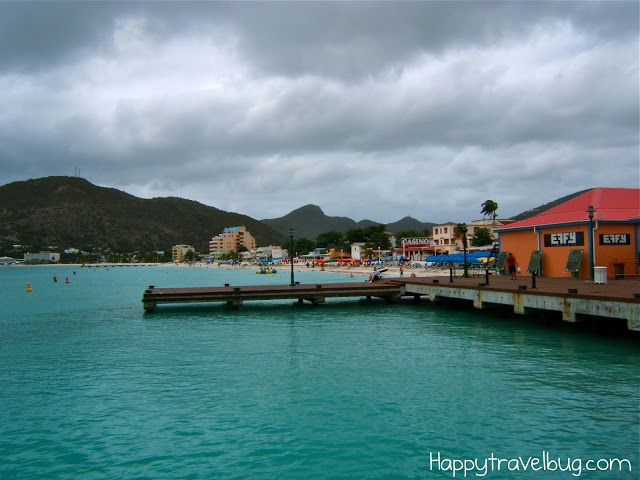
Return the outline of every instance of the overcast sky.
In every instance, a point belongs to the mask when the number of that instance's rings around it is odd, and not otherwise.
[[[409,215],[423,221],[469,221],[480,217],[481,203],[490,198],[499,204],[498,216],[510,216],[579,190],[596,186],[639,187],[639,2],[310,2],[163,2],[0,2],[0,9],[0,184],[52,175],[80,175],[96,185],[117,188],[140,197],[178,196],[259,219],[279,217],[307,203],[319,205],[327,215],[392,222]]]

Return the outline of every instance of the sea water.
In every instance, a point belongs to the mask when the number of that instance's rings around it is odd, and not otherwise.
[[[137,267],[19,267],[0,267],[0,479],[326,479],[511,478],[640,478],[640,343],[637,338],[605,337],[573,326],[549,325],[530,318],[471,310],[457,310],[410,301],[389,305],[383,301],[331,300],[319,307],[290,301],[246,303],[236,311],[223,304],[158,306],[153,314],[143,314],[141,299],[145,287],[214,286],[265,283],[290,284],[288,269],[273,275],[256,275],[254,270],[159,266]],[[336,274],[302,271],[294,279],[302,283],[364,280]]]

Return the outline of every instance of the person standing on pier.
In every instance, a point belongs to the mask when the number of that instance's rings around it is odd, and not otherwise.
[[[518,264],[515,257],[512,253],[509,253],[507,257],[506,262],[508,266],[508,272],[510,275],[512,280],[516,280],[517,271],[516,269],[518,265]]]

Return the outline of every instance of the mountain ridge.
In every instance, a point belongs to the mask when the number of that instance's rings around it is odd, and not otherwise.
[[[343,233],[351,229],[361,229],[373,225],[380,225],[381,223],[366,219],[357,222],[351,218],[339,216],[327,216],[319,206],[312,204],[307,204],[292,211],[285,216],[273,219],[262,219],[261,221],[284,235],[288,235],[289,228],[293,228],[295,236],[299,238],[315,239],[319,234],[331,231],[336,231]],[[400,220],[387,225],[387,230],[393,233],[410,230],[423,231],[427,229],[431,229],[434,223],[422,222],[408,216]]]
[[[198,251],[207,252],[210,238],[221,233],[225,227],[244,225],[255,238],[258,246],[289,244],[289,228],[294,228],[295,237],[313,240],[320,234],[334,230],[343,233],[350,229],[359,229],[382,223],[366,219],[357,222],[349,217],[325,215],[321,207],[311,204],[304,205],[279,218],[257,220],[243,214],[228,212],[191,200],[174,197],[158,197],[143,199],[114,188],[98,186],[81,177],[53,176],[13,182],[0,187],[0,245],[5,251],[8,245],[18,243],[37,247],[56,245],[65,248],[91,246],[123,251],[164,249],[177,244],[192,244]],[[403,231],[432,229],[434,223],[417,221],[409,215],[395,222],[387,224],[387,231],[394,233]],[[519,220],[533,216],[582,193],[588,189],[558,199],[526,211],[512,218]]]
[[[125,251],[165,249],[174,245],[188,243],[200,251],[208,251],[208,240],[230,226],[244,225],[261,244],[281,244],[285,240],[280,234],[261,222],[245,215],[227,212],[197,202],[176,197],[158,197],[150,199],[142,199],[113,188],[97,186],[80,177],[42,177],[8,184],[0,187],[0,243],[6,248],[7,243],[17,243],[40,247],[51,245],[80,248],[86,246],[108,248],[117,251]]]

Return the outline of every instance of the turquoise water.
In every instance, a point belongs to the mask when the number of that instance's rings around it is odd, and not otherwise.
[[[601,336],[580,329],[546,325],[523,317],[497,318],[495,313],[448,309],[427,304],[336,301],[317,307],[285,301],[276,304],[248,303],[236,312],[223,305],[158,306],[155,313],[144,315],[140,299],[147,284],[161,287],[290,282],[286,269],[273,276],[256,274],[252,271],[165,267],[80,268],[76,267],[0,267],[0,479],[319,479],[355,479],[454,478],[445,460],[476,460],[480,464],[492,455],[506,461],[482,477],[469,469],[466,478],[640,478],[640,341]],[[566,467],[570,458],[572,471],[518,470],[505,460],[537,458],[543,463],[543,451]],[[627,459],[633,470],[588,472],[583,469],[588,460]],[[300,272],[295,279],[303,282],[346,281],[350,278],[328,273]],[[29,281],[34,291],[25,292]]]

